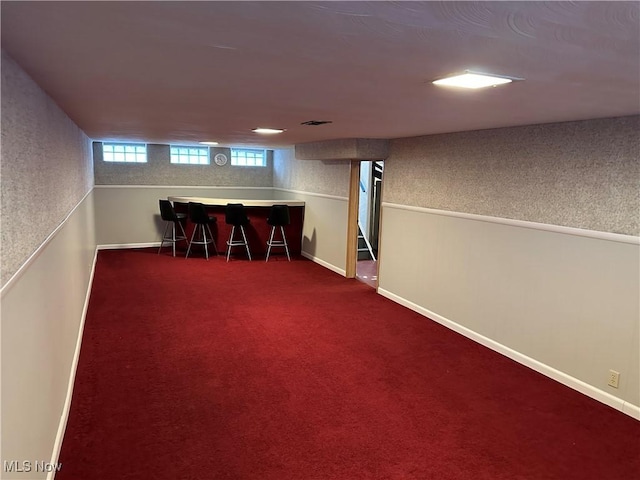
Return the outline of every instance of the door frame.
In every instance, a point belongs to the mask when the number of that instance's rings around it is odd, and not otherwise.
[[[348,204],[347,232],[346,251],[346,257],[345,274],[346,278],[355,278],[357,271],[358,226],[359,187],[360,183],[360,160],[350,160],[350,167],[349,191]]]
[[[346,251],[345,278],[356,278],[357,274],[358,240],[358,231],[360,183],[361,173],[361,162],[366,160],[350,160],[349,196],[348,201],[347,236]],[[376,258],[376,274],[379,278],[382,237],[383,215],[382,202],[384,187],[384,172],[383,174],[379,191],[380,199],[380,209],[378,213],[378,248]]]

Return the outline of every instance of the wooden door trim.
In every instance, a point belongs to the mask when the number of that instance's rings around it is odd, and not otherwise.
[[[356,278],[357,262],[358,234],[358,216],[359,196],[360,174],[360,160],[351,160],[350,169],[349,192],[348,208],[347,231],[346,256],[346,263],[345,274],[346,278]]]

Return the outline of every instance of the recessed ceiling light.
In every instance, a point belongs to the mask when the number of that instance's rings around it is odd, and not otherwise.
[[[200,144],[205,145],[218,145],[218,142],[212,141],[201,141]]]
[[[449,86],[472,89],[477,89],[509,83],[515,80],[523,80],[519,78],[484,74],[466,71],[464,73],[451,76],[433,81],[432,84],[443,86]]]
[[[280,129],[264,128],[259,127],[252,130],[254,133],[267,134],[276,134],[284,132],[284,129]]]

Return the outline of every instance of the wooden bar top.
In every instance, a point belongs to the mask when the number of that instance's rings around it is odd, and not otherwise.
[[[229,203],[241,203],[246,207],[269,207],[275,204],[282,204],[294,207],[305,206],[305,202],[297,200],[287,200],[279,199],[275,200],[257,199],[235,199],[206,197],[193,197],[173,196],[169,196],[168,200],[172,202],[183,203],[193,202],[211,206],[225,206]]]

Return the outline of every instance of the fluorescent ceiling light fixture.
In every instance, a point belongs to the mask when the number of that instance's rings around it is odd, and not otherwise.
[[[202,141],[198,143],[204,145],[209,145],[213,146],[214,145],[218,145],[218,142],[212,141]]]
[[[253,132],[263,134],[276,134],[284,132],[284,129],[280,129],[264,128],[259,127],[252,130]]]
[[[432,84],[443,86],[448,86],[472,89],[477,89],[509,83],[515,80],[523,80],[518,78],[477,73],[466,71],[464,73],[451,76],[433,81]]]

